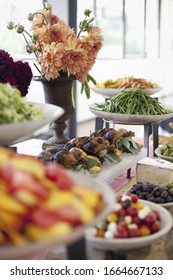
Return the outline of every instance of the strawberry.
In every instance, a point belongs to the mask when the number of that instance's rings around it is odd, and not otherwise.
[[[63,190],[71,190],[74,184],[73,180],[69,176],[64,170],[64,169],[61,165],[53,163],[50,163],[45,166],[46,176],[47,178],[56,183],[57,188]]]
[[[1,172],[0,174],[1,178],[8,182],[8,187],[10,192],[14,192],[17,190],[21,189],[23,190],[27,190],[39,197],[39,198],[44,199],[48,198],[49,194],[49,190],[40,184],[36,179],[32,177],[28,174],[18,170],[10,165],[9,166],[8,164],[2,167],[1,168]]]
[[[49,227],[58,222],[68,222],[68,223],[73,225],[74,226],[81,224],[80,215],[80,213],[70,205],[64,205],[55,210],[50,210],[42,208],[38,208],[33,210],[32,211],[29,215],[29,219],[37,225],[41,227]]]

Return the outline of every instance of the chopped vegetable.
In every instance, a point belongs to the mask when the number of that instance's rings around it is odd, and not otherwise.
[[[168,157],[172,157],[173,159],[173,144],[167,144],[169,145],[165,145],[165,146],[161,148],[161,154]]]
[[[28,103],[24,97],[22,97],[20,92],[17,88],[13,87],[9,84],[4,84],[0,83],[0,124],[4,124],[16,122],[20,122],[27,121],[36,120],[40,119],[44,117],[44,115],[40,110],[39,106],[31,104]]]

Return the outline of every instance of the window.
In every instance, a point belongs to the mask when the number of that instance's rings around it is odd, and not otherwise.
[[[26,54],[26,44],[23,37],[16,33],[15,29],[11,31],[6,28],[7,22],[11,21],[15,23],[16,24],[20,22],[20,23],[24,25],[27,30],[29,29],[30,23],[27,19],[27,15],[31,12],[33,12],[37,9],[41,8],[43,4],[43,0],[31,1],[26,1],[23,4],[23,0],[9,0],[7,1],[1,1],[0,4],[0,16],[1,20],[0,31],[0,49],[4,49],[12,55],[22,55]]]
[[[90,0],[87,4],[87,8],[91,8],[94,12],[94,15],[96,18],[98,26],[102,28],[104,39],[104,45],[102,49],[99,53],[98,58],[102,58],[106,59],[113,58],[128,58],[135,57],[144,58],[142,57],[151,58],[157,58],[159,55],[159,39],[160,7],[160,0],[108,0]],[[78,1],[78,9],[79,13],[86,8],[86,3],[82,3],[85,1]],[[80,20],[78,17],[78,22]]]

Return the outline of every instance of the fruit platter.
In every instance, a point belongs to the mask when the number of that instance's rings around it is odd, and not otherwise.
[[[111,211],[107,217],[95,226],[87,229],[85,234],[88,245],[96,249],[102,250],[113,251],[125,251],[137,249],[149,246],[166,234],[171,230],[173,222],[171,214],[164,208],[154,203],[147,201],[141,200],[134,194],[127,193],[122,195],[117,195],[115,203]]]
[[[0,259],[19,259],[27,257],[53,246],[60,246],[70,244],[83,236],[84,230],[89,226],[101,220],[108,214],[113,203],[115,195],[111,188],[105,184],[99,181],[74,172],[67,171],[60,164],[50,163],[45,165],[36,159],[36,157],[18,154],[9,148],[1,147],[0,150],[0,241]]]

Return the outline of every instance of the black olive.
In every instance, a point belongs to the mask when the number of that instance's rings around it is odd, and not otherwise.
[[[171,189],[169,190],[169,194],[173,199],[173,189]]]
[[[159,189],[156,193],[155,191],[155,196],[158,197],[160,197],[161,194]]]
[[[155,198],[152,196],[151,196],[146,199],[151,202],[156,202],[156,198]]]
[[[169,195],[168,195],[165,200],[167,202],[172,202],[173,200],[173,198]]]
[[[157,204],[158,203],[164,203],[164,198],[158,197],[156,199]]]
[[[161,193],[160,197],[165,198],[169,195],[167,190],[165,190]]]

